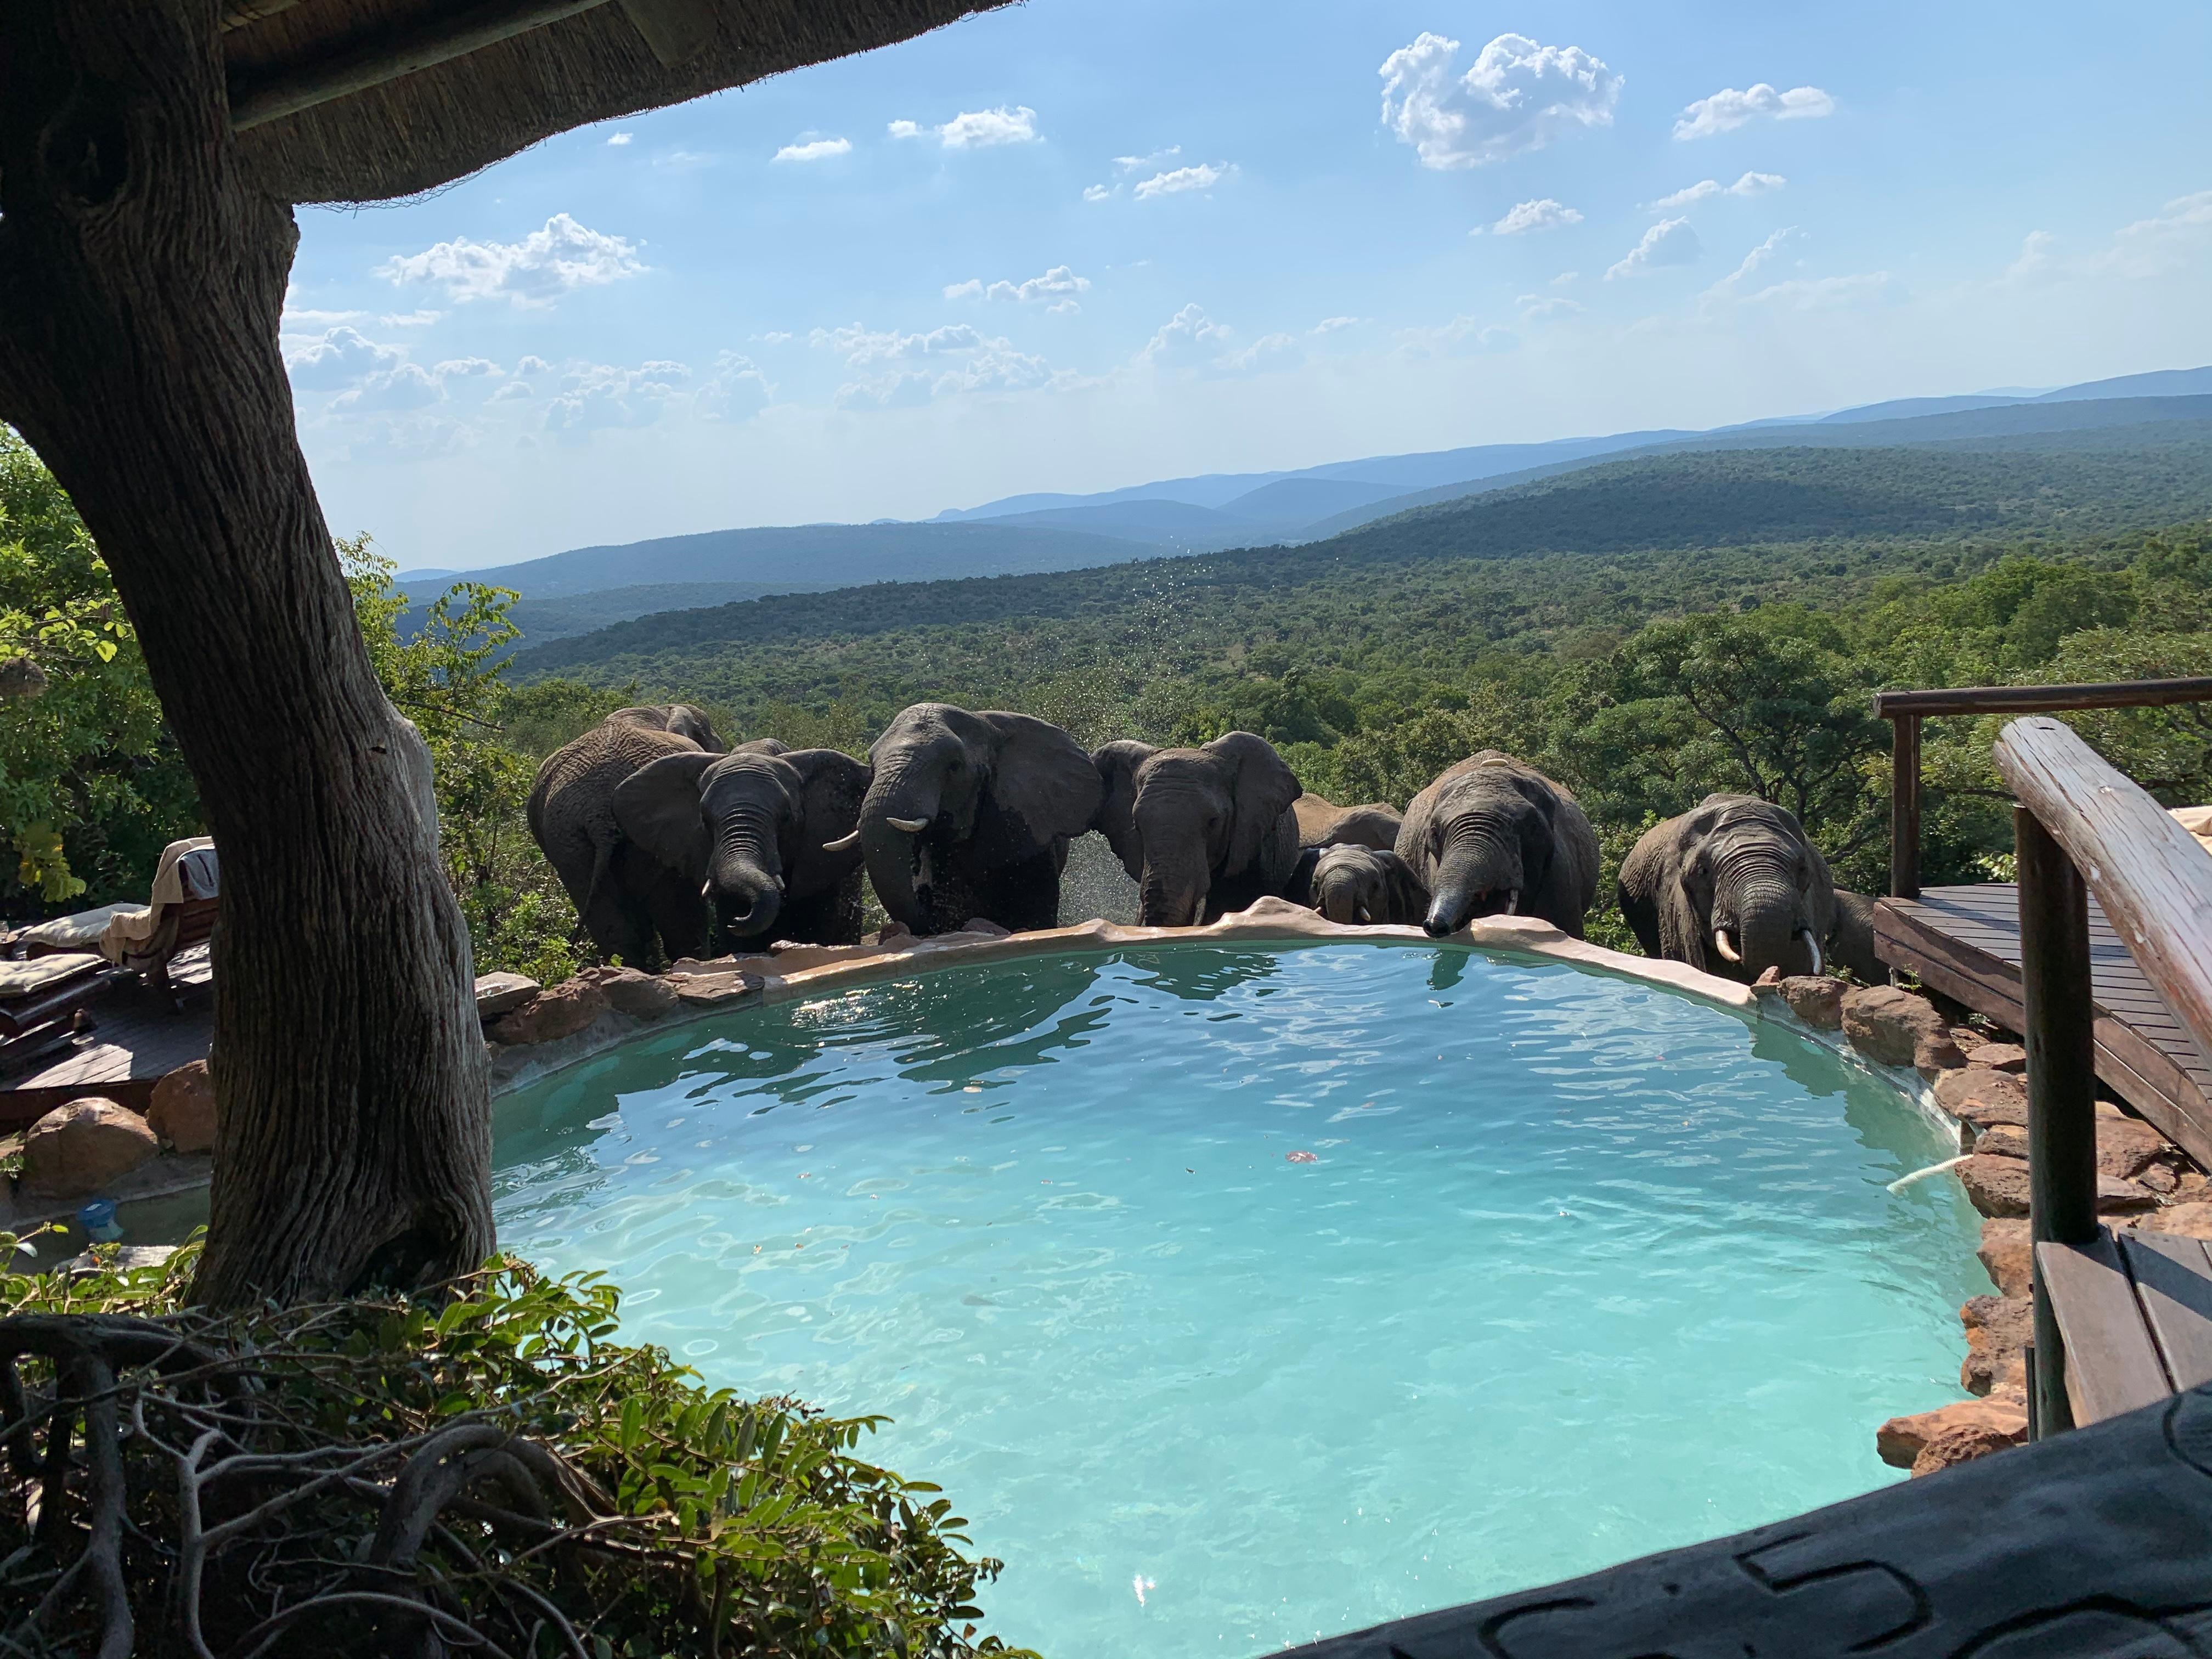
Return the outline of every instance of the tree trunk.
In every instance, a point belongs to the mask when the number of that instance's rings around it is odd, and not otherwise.
[[[235,165],[214,0],[9,0],[0,13],[0,406],[68,489],[111,568],[224,862],[222,921],[215,939],[215,1078],[220,1115],[210,1236],[195,1291],[216,1304],[343,1294],[368,1282],[411,1283],[477,1265],[490,1249],[487,1073],[472,1004],[468,934],[439,866],[426,752],[384,696],[368,658],[296,438],[277,331],[295,233],[289,204],[257,193]]]

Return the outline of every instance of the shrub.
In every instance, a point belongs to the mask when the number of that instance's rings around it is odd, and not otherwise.
[[[192,1248],[161,1268],[42,1277],[0,1273],[0,1438],[8,1456],[0,1505],[0,1595],[9,1652],[128,1652],[135,1632],[163,1632],[145,1651],[410,1655],[453,1650],[519,1659],[732,1655],[909,1655],[937,1659],[1010,1651],[975,1632],[974,1594],[1000,1564],[962,1554],[961,1522],[936,1490],[861,1462],[853,1453],[881,1419],[831,1419],[787,1398],[748,1401],[703,1385],[660,1349],[616,1341],[617,1291],[592,1275],[553,1280],[501,1257],[437,1293],[220,1316],[181,1305]]]

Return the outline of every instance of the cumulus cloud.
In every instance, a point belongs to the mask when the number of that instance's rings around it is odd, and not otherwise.
[[[1144,155],[1121,155],[1114,158],[1114,167],[1126,173],[1158,166],[1182,155],[1182,145],[1169,146]]]
[[[1796,227],[1785,227],[1774,232],[1748,252],[1737,268],[1713,285],[1705,296],[1710,299],[1735,297],[1751,277],[1774,258],[1780,251],[1790,242],[1802,237]]]
[[[1000,279],[987,285],[979,278],[945,286],[942,292],[946,300],[977,298],[1025,303],[1045,299],[1058,301],[1051,310],[1074,309],[1073,296],[1091,289],[1091,280],[1076,274],[1064,264],[1052,268],[1039,276],[1017,283]]]
[[[1404,143],[1413,146],[1423,167],[1441,170],[1474,167],[1541,147],[1564,132],[1610,124],[1624,78],[1581,47],[1544,46],[1517,33],[1501,34],[1486,45],[1464,75],[1454,74],[1460,42],[1425,31],[1413,44],[1392,53],[1378,70],[1383,80],[1382,119]]]
[[[421,409],[441,401],[446,397],[439,378],[415,364],[401,363],[391,369],[369,375],[359,386],[333,399],[332,410],[344,412],[405,411]]]
[[[1236,173],[1235,165],[1201,163],[1163,172],[1139,182],[1133,187],[1135,198],[1141,201],[1169,195],[1209,189]]]
[[[547,405],[543,424],[549,432],[574,437],[605,428],[633,428],[653,424],[680,394],[691,373],[685,364],[666,361],[648,361],[634,368],[613,365],[574,364],[562,375],[557,392]]]
[[[606,141],[608,146],[617,147],[628,146],[633,143],[634,134],[628,131],[618,131],[610,135]]]
[[[1215,359],[1231,348],[1235,331],[1212,321],[1200,304],[1188,303],[1160,328],[1137,356],[1139,362],[1159,368],[1191,367]]]
[[[841,406],[908,407],[958,392],[1031,390],[1049,384],[1055,376],[1043,358],[1018,351],[1009,339],[987,336],[969,324],[947,325],[925,332],[871,330],[857,325],[812,331],[809,343],[842,356],[848,368],[866,372],[839,388],[836,399]]]
[[[335,391],[374,372],[387,371],[400,363],[405,355],[400,349],[371,341],[349,325],[330,328],[319,338],[287,354],[286,365],[294,385],[302,391]]]
[[[2052,233],[2042,229],[2029,232],[2023,239],[2020,253],[2006,271],[2007,280],[2017,283],[2039,282],[2055,274],[2055,264],[2051,252],[2057,240]]]
[[[1607,280],[1614,280],[1654,268],[1686,265],[1695,262],[1701,253],[1703,246],[1686,218],[1665,219],[1648,229],[1636,246],[1605,272]]]
[[[1241,351],[1230,353],[1216,360],[1215,368],[1231,374],[1254,374],[1293,368],[1304,361],[1304,350],[1296,337],[1285,332],[1274,332],[1261,337]]]
[[[581,287],[605,285],[646,270],[629,240],[587,229],[563,211],[550,218],[544,228],[514,243],[481,242],[464,238],[440,243],[420,253],[394,258],[376,268],[376,273],[396,283],[436,282],[457,301],[502,297],[520,307],[550,306],[560,295]]]
[[[2128,276],[2146,277],[2166,274],[2201,258],[2206,244],[2212,241],[2212,190],[2177,198],[2166,203],[2160,213],[2133,222],[2115,233],[2112,247],[2095,262],[2097,268]]]
[[[1579,303],[1562,295],[1525,294],[1516,297],[1516,302],[1522,323],[1526,326],[1553,315],[1576,313],[1585,309]]]
[[[499,377],[503,373],[495,363],[478,356],[441,361],[431,372],[441,380],[456,378]]]
[[[549,361],[536,355],[526,355],[516,365],[515,373],[519,375],[529,375],[544,373],[550,369],[552,366]]]
[[[888,132],[895,139],[934,138],[945,149],[967,149],[1035,142],[1040,137],[1036,129],[1036,112],[1025,106],[960,112],[949,121],[933,127],[903,118],[889,123]]]
[[[1489,228],[1495,234],[1511,235],[1563,228],[1583,222],[1583,213],[1549,198],[1519,203]]]
[[[447,314],[442,310],[419,308],[407,313],[382,314],[378,320],[384,326],[405,328],[428,326],[441,320]]]
[[[1111,187],[1103,184],[1095,184],[1085,187],[1083,192],[1083,199],[1087,203],[1099,203],[1109,199],[1116,193],[1117,186]]]
[[[1725,88],[1686,106],[1674,124],[1674,137],[1680,141],[1702,138],[1735,130],[1759,118],[1782,120],[1824,118],[1835,112],[1837,100],[1825,90],[1808,85],[1779,93],[1771,85],[1761,82],[1744,90]]]
[[[1783,188],[1787,183],[1785,177],[1772,173],[1747,171],[1732,185],[1723,186],[1717,179],[1706,179],[1661,198],[1650,204],[1654,211],[1666,212],[1681,209],[1723,195],[1744,198],[1765,194]]]
[[[1323,319],[1309,331],[1314,335],[1323,336],[1358,325],[1365,319],[1354,316],[1340,315]]]
[[[772,157],[773,161],[781,163],[805,162],[844,155],[850,153],[853,147],[849,140],[842,137],[798,140],[778,149]]]
[[[727,349],[718,354],[713,374],[698,388],[694,398],[695,406],[709,418],[720,420],[744,419],[772,401],[775,389],[750,358]]]

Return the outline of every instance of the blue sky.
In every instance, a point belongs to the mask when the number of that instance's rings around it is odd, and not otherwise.
[[[1176,474],[1296,467],[1357,456],[1655,427],[1698,427],[1898,397],[2036,386],[2212,362],[2211,7],[2162,1],[2094,13],[2043,5],[1554,4],[1510,10],[1424,0],[1032,0],[902,46],[686,106],[568,134],[421,203],[351,211],[305,210],[285,331],[304,441],[334,531],[368,531],[404,565],[470,568],[588,544],[743,525],[917,517],[1022,490],[1097,490]]]

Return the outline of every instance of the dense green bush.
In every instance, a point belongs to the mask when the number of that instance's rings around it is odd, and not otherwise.
[[[750,1401],[708,1388],[660,1350],[616,1340],[617,1292],[590,1276],[551,1281],[507,1259],[431,1294],[218,1316],[183,1305],[192,1249],[161,1268],[60,1277],[0,1272],[0,1386],[8,1462],[0,1476],[0,1643],[20,1654],[127,1651],[187,1653],[394,1655],[437,1650],[532,1659],[733,1656],[909,1656],[929,1659],[1010,1651],[975,1632],[975,1595],[1000,1564],[963,1554],[962,1522],[934,1486],[904,1480],[854,1455],[879,1419],[830,1419],[786,1398]],[[15,1238],[0,1234],[0,1262],[15,1260]]]

